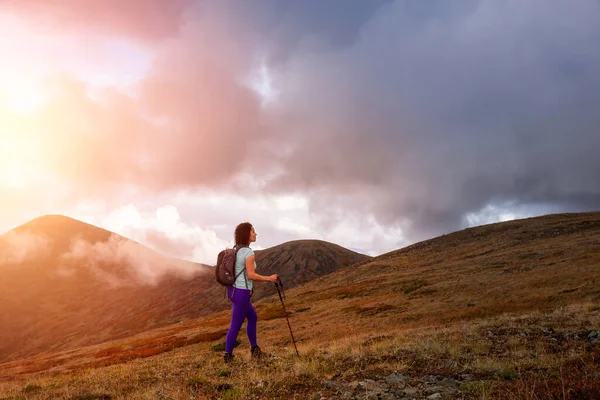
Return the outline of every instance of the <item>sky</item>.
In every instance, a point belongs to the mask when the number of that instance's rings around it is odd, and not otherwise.
[[[476,225],[559,212],[600,210],[600,112],[600,1],[508,0],[421,1],[279,0],[230,1],[180,0],[81,1],[77,0],[0,0],[0,233],[43,214],[64,214],[124,235],[166,255],[214,265],[218,251],[232,244],[235,225],[247,221],[254,225],[258,235],[255,250],[298,239],[323,239],[365,254],[378,255],[419,241]]]

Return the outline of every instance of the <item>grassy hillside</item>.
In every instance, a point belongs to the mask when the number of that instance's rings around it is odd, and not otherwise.
[[[45,216],[29,222],[0,237],[0,354],[0,362],[12,361],[38,354],[47,354],[131,336],[152,329],[228,309],[230,305],[224,296],[224,288],[216,283],[213,267],[165,257],[135,242],[100,228],[64,216]],[[290,288],[350,264],[371,258],[330,243],[319,241],[299,241],[256,252],[256,258],[260,273],[279,273]],[[274,286],[257,284],[255,300],[275,292]]]
[[[278,297],[270,296],[256,303],[259,316],[259,343],[276,357],[266,362],[252,363],[244,331],[240,332],[240,345],[235,351],[237,362],[224,366],[221,345],[229,323],[229,312],[222,312],[101,345],[0,365],[0,392],[9,398],[238,398],[417,398],[579,399],[594,398],[600,391],[600,269],[600,213],[554,215],[502,223],[468,229],[414,245],[332,273],[287,291],[287,306],[301,356],[296,358]]]

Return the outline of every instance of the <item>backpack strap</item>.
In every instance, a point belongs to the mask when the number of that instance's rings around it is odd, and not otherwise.
[[[246,268],[245,266],[240,273],[235,276],[235,280],[237,280],[237,279],[241,274],[245,272]],[[246,274],[244,274],[245,279],[246,278]]]
[[[240,272],[240,273],[235,276],[233,286],[235,291],[235,282],[239,276],[243,273],[244,273],[245,282],[246,290],[248,290],[248,284],[247,277],[246,268],[244,265],[244,267]],[[237,245],[233,247],[236,249],[236,259],[237,257],[237,253],[240,249],[244,247],[248,247],[249,248],[248,246],[240,246],[238,249]]]
[[[244,277],[245,281],[246,290],[248,290],[248,282],[246,270],[246,269],[245,265],[244,267],[240,273],[241,274],[236,275],[235,279],[237,280],[237,277],[243,273],[244,273]],[[250,248],[247,246],[239,246],[241,247],[236,250],[236,254],[237,256],[237,251],[240,251],[238,250],[245,247]]]

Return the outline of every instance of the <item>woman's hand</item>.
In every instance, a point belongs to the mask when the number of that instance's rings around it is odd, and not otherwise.
[[[274,274],[270,276],[266,276],[255,273],[255,255],[251,255],[246,258],[246,266],[247,274],[248,278],[252,280],[273,282],[276,283],[278,279],[278,275]]]

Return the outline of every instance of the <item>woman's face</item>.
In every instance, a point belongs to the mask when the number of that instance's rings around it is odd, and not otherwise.
[[[250,233],[250,242],[256,242],[256,239],[257,235],[255,230],[254,227],[252,227]]]

